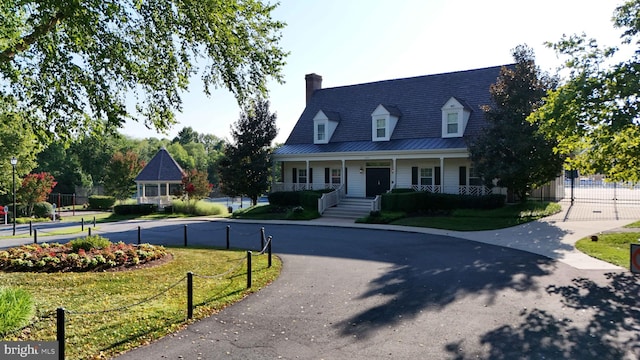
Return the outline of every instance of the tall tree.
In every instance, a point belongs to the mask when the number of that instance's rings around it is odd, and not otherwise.
[[[10,108],[6,108],[0,111],[0,204],[6,204],[12,199],[13,170],[10,160],[14,156],[18,161],[15,170],[17,181],[17,188],[19,185],[20,178],[31,171],[37,165],[35,160],[42,147],[36,140],[30,125],[24,119],[21,114],[13,112]]]
[[[487,124],[482,133],[470,143],[471,160],[479,175],[487,182],[497,181],[498,186],[507,188],[522,201],[526,200],[531,189],[540,186],[557,177],[560,173],[564,159],[553,151],[555,143],[547,140],[538,133],[536,125],[528,122],[527,117],[540,106],[547,91],[553,87],[554,80],[543,74],[535,64],[535,58],[532,50],[525,46],[518,46],[512,52],[516,63],[512,66],[502,68],[498,79],[489,89],[493,104],[483,107]]]
[[[276,114],[270,113],[268,100],[257,99],[241,112],[239,120],[232,127],[233,143],[226,144],[225,148],[224,157],[220,162],[219,172],[222,192],[230,196],[245,195],[251,198],[253,205],[257,204],[257,200],[269,187],[271,164],[271,155],[272,151],[271,144],[277,134],[276,121]]]
[[[43,141],[55,136],[68,137],[78,133],[114,131],[130,118],[143,120],[146,125],[163,131],[176,122],[173,113],[182,109],[181,93],[187,90],[191,76],[200,73],[204,85],[204,91],[208,96],[212,88],[223,87],[232,92],[240,104],[254,95],[266,93],[266,84],[269,77],[282,82],[281,72],[286,54],[278,45],[284,24],[270,18],[276,6],[257,0],[165,0],[149,1],[127,0],[89,0],[77,1],[55,0],[2,0],[0,4],[0,82],[11,85],[0,88],[0,109],[5,109],[10,102],[16,104]],[[136,99],[135,107],[128,106],[129,99]],[[202,69],[195,68],[198,62],[206,64]]]
[[[145,166],[145,162],[141,161],[134,152],[129,151],[125,153],[116,152],[106,166],[104,182],[105,192],[119,200],[128,199],[136,190],[135,178]]]
[[[177,142],[184,146],[184,145],[188,144],[192,142],[199,142],[200,135],[190,127],[184,127],[183,129],[179,131],[178,135],[174,138],[172,142]]]
[[[614,26],[623,30],[620,47],[602,47],[593,39],[587,38],[586,34],[566,36],[556,43],[547,44],[567,59],[564,64],[564,69],[568,74],[568,79],[557,89],[550,92],[545,104],[530,117],[530,121],[538,125],[547,138],[558,142],[557,152],[568,156],[572,166],[580,168],[589,173],[605,174],[608,179],[615,181],[640,181],[640,53],[637,49],[640,42],[638,35],[640,31],[640,0],[631,0],[616,8],[613,19]],[[620,56],[620,49],[629,48],[631,55],[625,59],[626,55]]]

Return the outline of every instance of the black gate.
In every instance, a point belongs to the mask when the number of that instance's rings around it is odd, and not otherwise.
[[[572,172],[568,171],[565,174],[564,187],[565,185],[565,198],[569,199],[573,202],[606,202],[635,203],[640,204],[640,184],[632,182],[608,182],[604,176],[600,175],[593,175],[589,176],[581,175],[576,171]]]
[[[390,168],[366,168],[366,197],[373,197],[384,193],[390,189]]]

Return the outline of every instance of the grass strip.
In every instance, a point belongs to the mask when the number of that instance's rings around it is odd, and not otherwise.
[[[602,234],[598,236],[598,241],[592,241],[591,238],[583,238],[576,242],[576,248],[589,256],[605,261],[615,265],[629,269],[630,267],[630,244],[640,244],[640,232],[624,232],[620,233],[612,233]]]
[[[36,314],[41,320],[20,333],[5,337],[4,341],[19,340],[54,341],[56,336],[55,317],[49,315],[59,307],[63,307],[69,312],[66,317],[67,353],[69,359],[104,357],[110,357],[174,332],[186,324],[186,280],[182,280],[189,271],[197,275],[213,276],[235,269],[232,273],[222,278],[211,279],[194,276],[194,319],[206,317],[241,299],[273,281],[279,274],[282,263],[275,257],[272,268],[268,268],[266,255],[253,257],[252,288],[246,289],[247,272],[245,252],[208,249],[169,248],[169,252],[173,254],[173,260],[165,264],[149,268],[117,272],[53,273],[0,273],[0,283],[25,290],[33,295],[36,303]],[[131,308],[127,307],[149,298],[153,299]],[[103,312],[108,309],[117,309],[110,312]],[[177,282],[176,286],[166,290]]]

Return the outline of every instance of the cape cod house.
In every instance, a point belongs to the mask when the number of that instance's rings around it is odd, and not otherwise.
[[[138,204],[145,203],[157,204],[160,209],[171,204],[172,195],[181,190],[182,186],[182,178],[184,174],[183,170],[163,146],[158,152],[141,171],[135,179],[137,191],[137,200]]]
[[[491,193],[492,189],[485,187],[475,173],[469,158],[467,139],[480,131],[485,119],[480,106],[490,104],[489,88],[498,78],[501,66],[322,89],[322,77],[316,74],[306,74],[306,107],[285,143],[275,151],[273,158],[281,166],[282,180],[273,185],[272,191],[334,188],[340,197],[371,198],[395,188],[411,188],[422,191],[478,195]]]

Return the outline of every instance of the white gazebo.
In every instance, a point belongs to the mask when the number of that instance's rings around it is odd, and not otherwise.
[[[157,204],[160,209],[171,204],[171,199],[174,194],[179,193],[182,189],[182,179],[184,175],[184,171],[163,146],[158,152],[138,175],[135,179],[137,190],[137,200],[138,204],[147,203]]]

